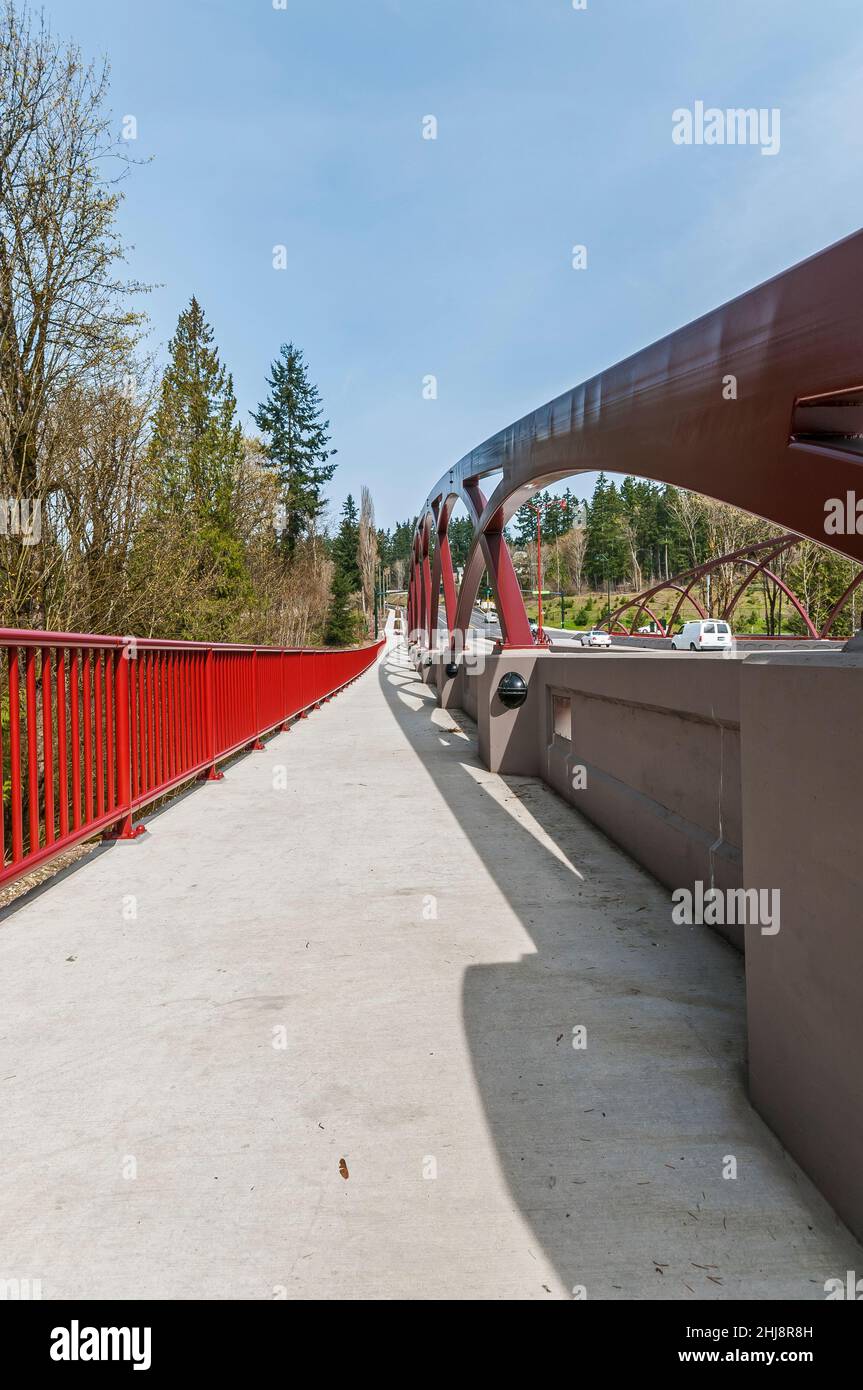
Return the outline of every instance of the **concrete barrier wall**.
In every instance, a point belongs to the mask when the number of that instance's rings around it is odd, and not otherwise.
[[[750,1083],[752,1102],[856,1235],[863,1240],[863,836],[863,744],[859,732],[863,698],[863,654],[807,652],[746,655],[745,659],[629,652],[555,654],[515,651],[488,658],[485,671],[449,682],[450,701],[477,713],[480,755],[493,771],[542,776],[667,886],[687,887],[699,879],[718,887],[765,891],[780,904],[779,924],[746,923],[745,936]],[[505,671],[518,671],[528,681],[528,699],[516,712],[502,707],[495,688]],[[583,765],[587,784],[580,788],[574,775]],[[741,928],[724,933],[740,945]]]
[[[478,690],[477,677],[466,673],[461,683],[460,698],[460,707],[476,722],[478,718],[478,706],[477,702]]]
[[[754,1104],[858,1237],[863,1238],[863,809],[863,740],[859,737],[863,698],[863,655],[843,655],[766,656],[745,662],[741,688],[744,876],[746,884],[779,889],[782,927],[775,935],[762,934],[757,925],[745,929],[750,1088]]]
[[[480,754],[491,770],[541,776],[662,882],[674,889],[698,882],[724,889],[742,884],[739,715],[740,661],[732,658],[639,652],[576,651],[565,653],[514,652],[488,658],[484,672],[464,679],[464,709],[477,708]],[[529,702],[518,711],[505,710],[495,693],[502,674],[515,669],[529,682]],[[715,928],[742,950],[743,930],[734,925]]]

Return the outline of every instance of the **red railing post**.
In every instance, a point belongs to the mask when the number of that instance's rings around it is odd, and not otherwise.
[[[290,720],[290,694],[291,680],[290,653],[282,648],[279,659],[279,686],[281,706],[284,717],[283,721],[279,727],[279,732],[289,732],[291,727]]]
[[[104,834],[103,839],[133,839],[145,833],[144,825],[132,826],[132,786],[130,715],[131,707],[129,671],[130,652],[135,649],[128,643],[124,643],[113,652],[106,653],[106,677],[109,661],[113,662],[114,732],[116,751],[116,807],[123,813],[113,828]],[[109,747],[108,754],[110,760],[111,752]]]
[[[8,651],[10,754],[12,858],[13,864],[20,862],[24,858],[23,841],[23,799],[21,767],[20,694],[19,669],[19,654],[17,646],[9,646]]]
[[[304,719],[308,719],[307,698],[307,679],[308,655],[305,651],[300,650],[298,659],[299,663],[299,673],[298,680],[300,695],[300,705],[301,709],[300,718]]]
[[[204,780],[213,781],[221,780],[225,775],[217,768],[217,757],[215,727],[214,654],[212,647],[208,647],[206,656],[204,672],[205,714],[206,723],[207,755],[210,766]]]
[[[261,732],[260,703],[258,660],[258,651],[256,647],[252,653],[251,669],[252,675],[254,722],[255,737],[250,746],[251,750],[256,751],[264,750],[265,746],[260,737]]]

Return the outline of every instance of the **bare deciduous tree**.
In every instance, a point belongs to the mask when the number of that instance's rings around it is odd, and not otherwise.
[[[560,557],[569,574],[572,585],[576,594],[581,593],[584,581],[584,565],[587,543],[587,530],[584,526],[573,528],[562,536],[558,543],[560,550]]]
[[[618,520],[618,527],[629,557],[629,576],[633,588],[637,591],[642,588],[642,570],[638,555],[638,529],[636,521],[622,515]]]
[[[125,307],[125,295],[141,287],[123,283],[116,274],[124,253],[114,225],[120,194],[107,162],[111,155],[121,158],[106,112],[107,69],[85,64],[77,47],[56,41],[43,20],[33,21],[27,8],[6,0],[0,18],[0,495],[29,499],[43,506],[57,488],[59,455],[63,452],[68,391],[125,359],[139,319]],[[37,623],[45,620],[44,547],[12,545],[7,540],[2,553],[5,613]]]
[[[167,507],[151,448],[157,390],[155,369],[137,358],[142,316],[129,311],[130,296],[145,287],[121,280],[124,250],[116,230],[120,180],[131,162],[109,129],[107,67],[86,64],[76,46],[56,40],[42,18],[32,16],[25,0],[0,0],[0,506],[24,503],[41,518],[41,542],[30,546],[0,526],[0,620],[4,625],[212,638],[299,645],[319,639],[327,618],[333,565],[314,525],[288,558],[278,552],[278,486],[258,440],[248,440],[243,457],[233,457],[220,480],[223,530],[230,533],[231,554],[206,550],[189,507]],[[235,584],[225,602],[225,575]]]
[[[363,609],[367,626],[369,626],[374,607],[374,595],[378,558],[378,545],[373,502],[369,489],[364,484],[361,490],[358,560],[362,582]]]

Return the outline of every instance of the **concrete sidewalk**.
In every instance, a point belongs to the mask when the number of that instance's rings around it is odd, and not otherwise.
[[[589,1298],[824,1298],[824,1280],[863,1268],[863,1253],[749,1107],[743,1087],[743,975],[740,957],[706,930],[672,926],[667,894],[538,781],[492,777],[478,762],[469,721],[440,712],[398,648],[335,701],[154,817],[140,841],[108,846],[0,920],[0,1279],[41,1279],[43,1298],[567,1298],[581,1285]],[[575,1050],[572,1030],[584,1027],[588,1046]]]

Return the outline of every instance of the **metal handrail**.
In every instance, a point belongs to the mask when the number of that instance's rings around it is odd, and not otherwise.
[[[262,748],[261,737],[304,716],[347,686],[373,664],[384,640],[348,649],[282,648],[0,628],[0,885],[4,885],[100,832],[107,838],[132,838],[143,831],[133,823],[134,814],[193,778],[220,779],[218,764],[245,748]]]

